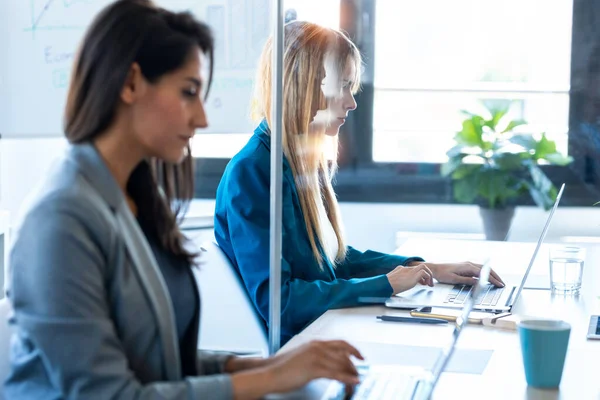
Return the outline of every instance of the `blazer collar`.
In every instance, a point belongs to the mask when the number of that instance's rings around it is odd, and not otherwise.
[[[114,211],[122,205],[126,203],[125,197],[105,162],[93,144],[89,143],[72,145],[69,150],[67,156],[70,160],[74,162],[78,170],[95,189],[98,193]]]
[[[167,379],[172,381],[181,379],[181,367],[174,311],[169,292],[151,249],[140,227],[128,206],[123,193],[96,148],[91,144],[80,144],[71,146],[67,157],[76,164],[78,170],[110,207],[115,215],[120,235],[125,242],[133,267],[139,278],[146,293],[156,320],[164,357],[163,373]]]

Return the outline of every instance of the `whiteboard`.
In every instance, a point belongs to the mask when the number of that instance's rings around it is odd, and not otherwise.
[[[71,68],[75,52],[87,26],[101,9],[112,2],[109,0],[0,0],[0,137],[40,137],[59,136],[63,134],[62,121]],[[249,111],[257,63],[262,48],[270,32],[270,0],[154,0],[156,4],[174,11],[188,10],[212,27],[215,38],[215,67],[213,84],[206,106],[210,127],[197,132],[224,133],[251,133],[254,128]]]

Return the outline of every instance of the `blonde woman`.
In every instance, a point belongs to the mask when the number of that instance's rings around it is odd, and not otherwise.
[[[426,263],[422,258],[390,255],[372,251],[361,252],[346,245],[338,203],[331,183],[337,164],[326,157],[327,139],[334,141],[348,113],[357,107],[353,95],[359,88],[361,57],[355,45],[341,32],[306,22],[293,22],[285,26],[283,109],[283,199],[282,294],[282,339],[284,343],[327,309],[359,305],[359,297],[386,297],[409,289],[418,284],[433,286],[433,278],[448,283],[471,283],[479,273],[480,265],[469,263],[444,264]],[[263,52],[258,70],[255,110],[261,121],[249,142],[229,163],[217,191],[215,223],[215,239],[239,272],[260,315],[268,322],[269,284],[269,238],[271,87],[271,44],[269,40]],[[491,281],[500,286],[504,284],[494,273]]]

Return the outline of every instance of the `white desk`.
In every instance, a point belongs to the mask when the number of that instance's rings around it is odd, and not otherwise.
[[[512,313],[522,316],[530,315],[564,319],[572,325],[570,342],[560,390],[535,390],[527,387],[523,371],[518,332],[489,328],[478,325],[470,325],[463,331],[452,363],[465,363],[470,349],[494,350],[482,374],[472,374],[449,372],[443,374],[434,394],[436,399],[580,399],[600,399],[600,378],[598,364],[600,360],[600,341],[589,341],[585,339],[590,313],[600,313],[600,270],[600,246],[587,246],[587,251],[582,294],[577,298],[551,295],[550,290],[525,290]],[[424,363],[413,355],[410,360],[403,359],[403,352],[410,346],[423,346],[423,357],[430,358],[433,347],[443,347],[449,342],[453,326],[381,322],[374,317],[381,314],[406,315],[405,311],[390,309],[379,305],[328,311],[288,343],[283,350],[291,348],[313,339],[344,339],[355,345],[372,364],[405,364],[418,365]],[[489,255],[493,257],[495,269],[499,271],[510,271],[527,265],[535,245],[530,243],[476,242],[414,239],[408,241],[398,250],[398,254],[419,255],[430,261],[466,260],[481,261]],[[532,273],[539,277],[548,271],[548,253],[545,247],[540,252]],[[316,398],[326,382],[316,382],[304,390],[299,396]]]

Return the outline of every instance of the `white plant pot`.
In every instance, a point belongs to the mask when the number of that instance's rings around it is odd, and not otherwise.
[[[509,207],[502,209],[492,209],[480,207],[479,209],[483,224],[485,234],[487,240],[496,241],[502,241],[506,240],[514,215],[515,209],[514,207]]]

